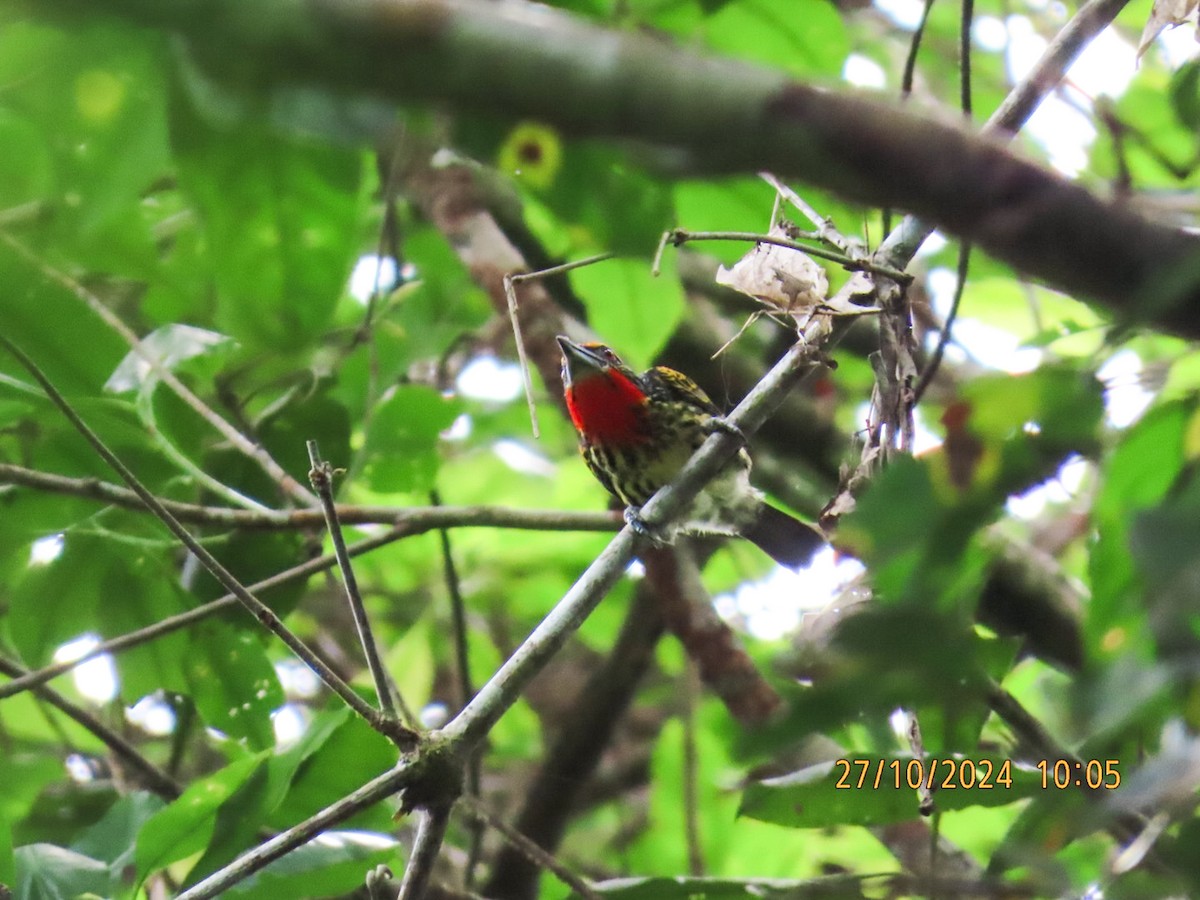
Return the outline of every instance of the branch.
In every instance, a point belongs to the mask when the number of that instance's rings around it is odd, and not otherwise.
[[[396,900],[422,900],[434,869],[449,822],[451,804],[433,806],[419,811],[419,819],[411,853],[408,860]]]
[[[564,597],[462,711],[442,729],[428,735],[418,745],[417,755],[295,828],[253,850],[182,895],[179,900],[201,900],[215,895],[311,839],[315,834],[405,785],[421,784],[430,791],[429,769],[446,778],[456,774],[465,757],[485,736],[543,666],[557,652],[621,576],[634,554],[636,537],[629,526],[622,529]],[[711,434],[672,481],[652,497],[642,508],[642,518],[648,527],[661,527],[679,514],[740,447],[740,442],[728,432]],[[747,437],[754,432],[804,376],[818,369],[813,347],[802,339],[775,365],[728,418]],[[405,797],[404,808],[430,806],[443,795]],[[10,343],[0,334],[0,343]]]
[[[467,797],[463,805],[471,818],[498,831],[505,840],[508,847],[512,848],[529,862],[532,871],[534,866],[549,871],[584,900],[602,900],[601,895],[587,882],[572,872],[543,847],[522,833],[520,829],[510,826],[501,818],[490,813],[477,797]],[[511,896],[502,892],[491,896]]]
[[[782,706],[783,700],[758,669],[736,633],[717,613],[701,579],[699,567],[687,544],[682,544],[672,553],[656,553],[645,558],[646,578],[653,586],[659,598],[660,612],[668,629],[682,644],[691,662],[696,666],[701,680],[722,702],[733,717],[745,728],[764,725]]]
[[[563,598],[464,709],[439,733],[459,749],[473,747],[518,698],[527,684],[568,639],[622,575],[635,552],[635,533],[626,525],[593,562]],[[653,496],[641,509],[642,520],[650,529],[664,526],[680,513],[740,447],[738,439],[723,431],[711,435],[672,481]],[[816,371],[821,361],[813,359],[815,348],[802,340],[787,352],[727,418],[744,435],[750,437],[806,374]]]
[[[406,723],[415,733],[420,727],[397,689],[391,682],[381,658],[352,565],[333,497],[334,467],[321,458],[317,442],[310,439],[306,443],[311,465],[309,474],[310,482],[318,496],[339,568],[342,574],[344,590],[368,668],[374,682],[379,708],[386,717],[395,718],[399,707]]]
[[[575,699],[526,794],[515,823],[515,830],[551,854],[558,848],[582,790],[590,779],[654,657],[654,650],[665,630],[656,589],[644,578],[638,585],[616,642],[604,662],[594,671]],[[538,885],[538,869],[531,857],[510,845],[498,850],[489,879],[483,890],[488,897],[536,898]]]
[[[620,526],[619,514],[598,512],[547,510],[522,510],[484,505],[466,506],[396,507],[337,504],[336,509],[339,520],[346,525],[389,524],[403,528],[406,536],[420,534],[434,529],[457,527],[490,527],[553,531],[614,531]],[[286,530],[320,528],[325,522],[321,509],[277,510],[246,510],[186,503],[157,497],[158,503],[181,522],[250,530]],[[148,510],[146,503],[132,490],[91,477],[75,478],[48,473],[0,462],[0,484],[14,484],[51,492],[83,497],[126,508]]]
[[[202,900],[218,896],[221,892],[247,878],[273,861],[302,846],[326,830],[399,791],[412,782],[415,776],[414,767],[403,760],[394,768],[374,779],[300,824],[259,845],[230,864],[179,895],[178,900]]]
[[[256,5],[251,15],[241,0],[165,4],[157,0],[114,0],[105,8],[139,23],[181,32],[192,41],[195,56],[217,76],[235,69],[242,83],[276,84],[290,82],[453,107],[513,118],[538,118],[572,135],[635,139],[686,152],[692,176],[768,170],[831,190],[854,202],[905,209],[980,246],[995,257],[1059,289],[1100,301],[1116,313],[1189,337],[1200,337],[1200,238],[1148,221],[1119,203],[1104,201],[1035,164],[1015,157],[993,138],[855,93],[820,89],[790,80],[785,73],[675,48],[648,34],[610,31],[557,10],[514,2],[482,5],[468,0],[336,0]],[[1081,46],[1093,26],[1121,5],[1123,0],[1095,0],[1072,38]],[[55,0],[39,8],[94,11],[84,0]]]

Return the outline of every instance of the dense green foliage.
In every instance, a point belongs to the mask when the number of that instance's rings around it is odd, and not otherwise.
[[[667,249],[657,278],[649,263],[666,229],[766,231],[774,192],[753,173],[722,180],[688,178],[686,159],[658,148],[566,139],[550,124],[392,105],[379,99],[238,78],[237,63],[192,55],[183,36],[92,14],[45,18],[29,4],[0,2],[0,332],[30,356],[94,430],[156,496],[211,508],[290,509],[299,501],[138,358],[91,298],[135,332],[192,393],[307,486],[309,440],[338,468],[338,501],[360,507],[470,506],[602,511],[607,499],[581,463],[553,381],[531,368],[541,436],[532,437],[507,319],[486,259],[466,258],[430,184],[438,171],[465,172],[472,197],[535,267],[611,251],[622,256],[546,282],[557,330],[581,320],[637,367],[662,359],[694,373],[720,404],[733,405],[795,338],[788,328],[763,317],[714,360],[756,307],[710,283],[717,261],[734,262],[748,247],[714,242]],[[721,544],[704,565],[704,581],[787,711],[750,728],[698,681],[676,637],[658,639],[630,707],[609,732],[555,855],[565,864],[625,898],[737,897],[751,879],[759,896],[855,895],[898,873],[948,877],[937,896],[964,896],[987,875],[1024,895],[1200,893],[1198,685],[1200,654],[1200,369],[1187,344],[1035,285],[977,253],[963,294],[960,338],[916,413],[939,447],[874,470],[836,531],[835,547],[862,560],[867,574],[800,630],[752,636],[753,598],[737,590],[768,575],[768,560],[747,545]],[[29,690],[0,700],[0,881],[21,898],[172,896],[396,765],[397,749],[307,674],[244,610],[235,606],[112,655],[115,695],[97,701],[82,670],[48,685],[95,718],[78,717]],[[11,355],[0,351],[0,657],[9,676],[48,665],[69,641],[114,638],[207,603],[225,593],[144,509],[95,497],[90,480],[120,482]],[[432,715],[460,704],[450,594],[463,593],[473,684],[481,685],[572,585],[612,536],[602,532],[467,527],[447,529],[456,578],[447,578],[441,534],[423,529],[356,558],[355,569],[388,671],[409,707]],[[878,65],[894,98],[912,33],[877,10],[751,0],[579,1],[561,5],[601,24],[780,68],[799,79],[836,87],[851,52]],[[1173,71],[1153,47],[1117,98],[1077,180],[1100,192],[1116,182],[1155,217],[1194,221],[1200,69],[1190,62]],[[858,460],[877,332],[864,320],[836,352],[837,368],[799,390],[754,442],[763,484],[777,500],[814,519]],[[629,574],[489,734],[482,754],[483,804],[511,822],[622,631],[645,580]],[[258,899],[350,894],[379,863],[402,873],[413,831],[390,800],[373,805],[229,892]],[[369,699],[372,685],[335,573],[262,591],[261,598]],[[324,526],[234,525],[201,516],[187,527],[247,586],[328,550]],[[932,796],[941,855],[931,868],[904,856],[903,823],[919,820],[917,791],[896,786],[913,748],[891,725],[899,708],[918,715],[926,753],[960,773]],[[956,114],[958,7],[934,5],[917,66],[917,100]],[[911,268],[918,333],[939,312],[958,246],[940,241]],[[792,187],[845,233],[874,245],[899,214],[855,207],[798,184]],[[974,15],[1051,38],[1070,10],[979,0]],[[1002,52],[978,47],[973,58],[976,117],[990,114],[1010,87]],[[453,817],[435,881],[460,888],[471,820]],[[174,780],[181,794],[153,785],[97,733],[104,722]],[[401,265],[368,300],[349,291],[356,262],[380,251]],[[1148,412],[1116,425],[1104,406],[1134,381],[1150,393]],[[1026,348],[1024,375],[998,371],[969,355],[1003,343]],[[769,593],[775,607],[811,602],[816,577],[801,574]],[[487,831],[476,890],[495,874],[501,839]],[[1150,10],[1135,3],[1115,30],[1132,44]],[[991,788],[967,783],[964,762],[1011,776]],[[1084,765],[1055,787],[1054,752],[1074,754]],[[839,788],[837,757],[870,765]],[[1088,793],[1092,762],[1121,781]],[[571,890],[543,874],[541,895],[565,898]],[[351,543],[386,526],[346,526]],[[1046,158],[1046,148],[1022,137],[1020,151]],[[835,290],[849,273],[826,264]],[[54,489],[38,473],[77,480]],[[1149,827],[1136,853],[1118,854]]]

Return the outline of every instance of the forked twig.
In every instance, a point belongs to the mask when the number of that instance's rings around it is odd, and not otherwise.
[[[869,260],[855,259],[848,255],[773,235],[752,232],[722,231],[693,232],[682,229],[673,229],[663,234],[652,270],[657,275],[662,254],[668,244],[677,247],[685,243],[697,241],[735,241],[774,245],[799,251],[811,256],[835,262],[852,271],[863,271],[886,276],[902,284],[908,284],[913,280],[913,276],[889,266],[876,264]],[[819,233],[804,234],[814,240],[820,238]]]
[[[504,276],[503,285],[508,307],[509,316],[518,355],[531,422],[532,433],[536,439],[540,434],[529,364],[522,332],[518,318],[518,303],[516,285],[527,281],[539,279],[562,273],[613,258],[615,253],[603,253],[595,256],[532,272],[509,274]]]
[[[321,459],[316,440],[309,440],[306,444],[311,466],[309,477],[320,501],[340,571],[347,600],[369,670],[374,682],[381,711],[389,718],[395,718],[397,704],[407,724],[414,731],[419,730],[415,718],[390,680],[383,665],[358,586],[338,517],[333,495],[332,485],[334,470],[331,464]]]

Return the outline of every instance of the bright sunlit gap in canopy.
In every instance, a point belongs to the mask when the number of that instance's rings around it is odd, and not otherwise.
[[[349,292],[355,299],[364,304],[374,295],[388,293],[400,285],[412,280],[416,277],[415,267],[409,262],[398,268],[395,258],[369,253],[359,258],[352,272],[349,282]]]
[[[826,547],[815,554],[810,564],[796,572],[779,565],[761,580],[741,585],[732,593],[719,595],[714,601],[715,609],[724,619],[743,623],[747,632],[757,638],[765,640],[780,639],[795,631],[804,613],[826,607],[841,594],[845,586],[864,572],[864,567],[858,560],[840,555],[831,547]]]
[[[523,380],[519,366],[511,362],[500,360],[491,355],[483,355],[475,358],[468,362],[459,373],[455,383],[457,392],[464,398],[490,403],[501,404],[510,402],[518,398],[523,392]]]
[[[65,543],[63,533],[53,535],[35,540],[31,546],[29,562],[30,567],[46,565],[56,560],[62,554]]]
[[[101,654],[74,667],[71,671],[76,690],[85,698],[98,705],[110,702],[118,695],[118,679],[112,655]],[[78,659],[93,650],[102,641],[98,635],[88,633],[60,646],[54,654],[53,661],[59,663]]]

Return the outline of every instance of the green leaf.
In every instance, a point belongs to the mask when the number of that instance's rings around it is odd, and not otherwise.
[[[1022,443],[1044,444],[1050,442],[1083,451],[1093,449],[1097,443],[1096,431],[1104,412],[1102,386],[1091,372],[1067,365],[1048,365],[1022,376],[998,375],[974,379],[962,390],[962,398],[972,405],[969,427],[984,438],[1010,440],[1027,431],[1033,439]]]
[[[317,442],[322,458],[328,461],[336,468],[347,468],[351,462],[351,422],[348,410],[328,392],[323,391],[307,397],[267,421],[260,430],[262,443],[284,470],[302,483],[306,483],[310,463],[307,451],[307,441],[313,440]]]
[[[771,187],[759,178],[744,177],[714,180],[686,180],[677,182],[674,187],[674,201],[678,211],[678,226],[693,231],[742,231],[760,234],[766,233],[769,227],[774,193]],[[746,243],[715,241],[697,245],[728,263],[749,252],[753,245]]]
[[[976,632],[965,617],[971,610],[942,614],[926,603],[912,602],[897,605],[875,605],[847,616],[839,623],[830,646],[800,668],[821,673],[810,685],[777,684],[787,704],[787,713],[768,726],[739,737],[739,754],[753,756],[793,744],[815,733],[830,732],[854,722],[884,721],[897,708],[938,711],[932,718],[928,746],[942,753],[966,752],[972,747],[983,721],[979,714],[987,678],[1000,679],[1013,662],[1013,642],[987,638]],[[956,745],[944,743],[945,738],[964,742]]]
[[[216,813],[212,836],[201,858],[189,871],[185,886],[192,886],[233,860],[242,852],[257,843],[257,834],[267,813],[270,794],[268,788],[269,780],[266,766],[256,766],[252,772],[220,805]]]
[[[320,740],[307,743],[302,764],[291,768],[294,759],[273,774],[277,785],[290,778],[286,795],[271,813],[268,824],[281,830],[295,824],[356,789],[368,780],[390,769],[397,763],[397,751],[393,744],[372,729],[359,716],[346,716],[324,721],[320,728]],[[385,803],[362,812],[352,820],[356,827],[388,829],[391,811]],[[347,760],[354,760],[354,765],[347,765]]]
[[[10,634],[23,659],[32,666],[45,664],[60,645],[98,627],[103,586],[113,568],[123,568],[105,541],[86,536],[73,535],[64,540],[61,554],[49,563],[27,567],[22,577],[11,589],[9,619]]]
[[[121,874],[129,865],[133,865],[138,834],[147,821],[165,807],[165,800],[143,791],[137,791],[118,799],[99,822],[84,831],[76,841],[72,843],[71,849],[81,854],[107,863],[115,874]]]
[[[439,462],[438,447],[440,433],[448,427],[461,410],[460,403],[443,396],[433,389],[421,386],[398,387],[376,409],[368,426],[364,445],[359,464],[366,482],[373,491],[390,492],[427,490],[433,486]]]
[[[222,131],[179,107],[171,129],[182,189],[201,214],[206,255],[203,262],[217,289],[216,323],[221,330],[237,338],[247,349],[286,353],[304,347],[323,332],[346,285],[359,245],[359,231],[364,210],[362,157],[354,151],[328,145],[288,141],[268,131],[249,127]]]
[[[162,40],[159,35],[96,22],[77,23],[70,31],[58,31],[24,21],[5,28],[0,44],[0,78],[9,86],[2,101],[18,119],[7,119],[14,146],[15,183],[0,190],[14,190],[13,201],[36,184],[44,187],[39,199],[48,203],[55,214],[37,223],[39,252],[54,248],[69,248],[73,259],[106,271],[140,275],[154,267],[155,253],[151,229],[152,213],[141,205],[148,187],[166,170],[165,81],[161,69]]]
[[[669,877],[622,878],[591,883],[592,889],[603,896],[617,900],[747,900],[753,898],[788,900],[809,896],[857,896],[858,876],[834,876],[807,880],[698,877],[673,876]],[[581,895],[573,893],[569,896],[574,900]]]
[[[1043,342],[1056,341],[1073,332],[1088,332],[1090,339],[1086,346],[1081,342],[1075,342],[1091,356],[1100,351],[1103,341],[1103,333],[1099,327],[1103,321],[1096,311],[1079,301],[1060,293],[1037,287],[1023,285],[1013,274],[1007,272],[990,277],[971,277],[964,292],[963,301],[964,317],[983,322],[1017,337],[1026,347],[1034,343],[1039,325],[1043,330]],[[1036,291],[1035,297],[1031,298],[1029,291]]]
[[[1200,64],[1192,59],[1180,66],[1172,75],[1169,88],[1169,98],[1176,117],[1181,124],[1194,131],[1200,130]]]
[[[631,365],[639,371],[648,367],[674,330],[684,309],[682,288],[667,256],[660,277],[654,277],[646,260],[616,259],[574,270],[569,274],[572,285],[582,297],[587,308],[589,324]]]
[[[1092,511],[1098,534],[1088,561],[1092,593],[1089,612],[1084,621],[1090,654],[1101,658],[1127,653],[1142,642],[1146,628],[1144,598],[1130,544],[1130,528],[1139,514],[1161,503],[1185,466],[1188,430],[1195,418],[1196,402],[1192,400],[1172,402],[1151,410],[1125,433],[1104,464]]]
[[[801,0],[792,8],[782,7],[768,0],[738,0],[723,5],[718,12],[707,19],[703,32],[708,46],[723,53],[782,68],[794,76],[839,75],[849,48],[845,25],[835,6],[822,0]]]
[[[121,596],[124,602],[102,604],[99,611],[101,633],[106,639],[147,627],[170,616],[180,614],[191,607],[191,599],[178,583],[178,566],[172,555],[153,557],[147,552],[139,555],[129,554],[128,572],[109,572],[101,586],[107,597]],[[121,688],[121,696],[130,702],[163,691],[188,692],[183,666],[189,642],[187,632],[180,629],[127,649],[115,657]]]
[[[260,531],[236,530],[230,533],[227,540],[211,548],[216,559],[246,586],[252,585],[296,564],[304,551],[303,537],[295,532],[264,533]],[[300,580],[290,584],[278,586],[255,596],[281,615],[289,613],[304,593],[304,581]],[[205,602],[224,596],[228,591],[211,575],[206,571],[199,574],[192,589],[193,598]],[[223,615],[226,621],[239,628],[250,628],[251,618],[241,605]]]
[[[16,873],[13,884],[14,896],[26,900],[64,900],[84,894],[92,894],[104,897],[110,896],[118,884],[107,864],[71,850],[45,843],[17,847],[14,855]]]
[[[1158,641],[1161,655],[1190,659],[1200,645],[1200,614],[1194,601],[1200,591],[1200,488],[1197,465],[1194,461],[1188,474],[1163,503],[1138,515],[1130,532],[1130,548],[1144,578],[1146,589],[1144,601],[1152,630]]]
[[[12,833],[8,818],[0,814],[0,884],[10,885],[16,882],[16,873]]]
[[[0,144],[7,149],[0,163],[0,208],[12,208],[22,204],[40,200],[50,192],[53,179],[53,169],[49,151],[36,124],[28,118],[13,110],[0,107]]]
[[[275,810],[291,788],[293,780],[310,759],[322,749],[329,740],[345,723],[352,714],[347,707],[342,706],[335,709],[322,711],[307,727],[295,745],[273,756],[268,763],[271,796],[267,804],[268,809]]]
[[[973,754],[961,757],[931,758],[919,762],[909,757],[848,753],[839,761],[817,764],[784,777],[751,784],[744,793],[739,815],[793,828],[818,828],[849,825],[875,826],[917,818],[920,797],[914,786],[928,783],[931,773],[938,788],[932,795],[937,810],[947,812],[977,806],[1002,806],[1042,793],[1041,773],[1016,767],[1007,756]]]
[[[270,715],[284,703],[283,694],[273,667],[268,659],[256,634],[235,628],[220,620],[209,619],[196,626],[184,665],[190,693],[206,724],[235,739],[245,740],[250,747],[258,749],[274,746],[274,733]]]
[[[597,142],[573,142],[563,147],[561,167],[551,187],[534,193],[564,223],[570,223],[574,231],[571,235],[576,246],[604,248],[618,254],[631,254],[649,260],[664,232],[675,225],[672,193],[666,182],[652,177],[630,161],[627,154]]]
[[[262,766],[263,755],[242,758],[209,776],[193,781],[179,798],[151,817],[139,832],[135,856],[139,882],[155,871],[203,850],[212,837],[217,811],[224,802]]]
[[[82,302],[58,285],[50,283],[43,274],[6,244],[0,244],[0,277],[5,285],[2,304],[5,335],[39,366],[59,391],[70,397],[77,394],[93,395],[106,380],[128,348],[111,330],[103,327],[95,315]],[[34,380],[6,351],[0,354],[0,372],[11,374],[22,383],[32,385]],[[16,392],[0,383],[0,387],[11,399]],[[40,399],[40,390],[31,395],[50,410],[48,402]]]
[[[288,900],[300,896],[331,896],[344,894],[362,886],[364,873],[383,863],[391,862],[394,872],[403,867],[397,857],[398,841],[392,836],[383,832],[349,831],[328,831],[276,861],[227,892],[226,896],[249,896],[257,900]]]
[[[0,823],[19,823],[26,819],[42,792],[50,785],[62,779],[63,769],[60,760],[39,752],[18,751],[7,753],[4,759],[5,773],[5,789],[0,794]],[[20,701],[13,698],[5,701],[2,720],[8,729],[10,725],[10,714],[15,717],[23,712],[33,715],[37,709],[31,702],[26,710],[18,709]],[[0,881],[7,880],[0,876]]]
[[[1187,429],[1193,421],[1197,407],[1195,399],[1170,403],[1151,410],[1138,422],[1124,433],[1120,441],[1106,460],[1094,512],[1105,520],[1128,521],[1132,513],[1160,502],[1183,468]]]

